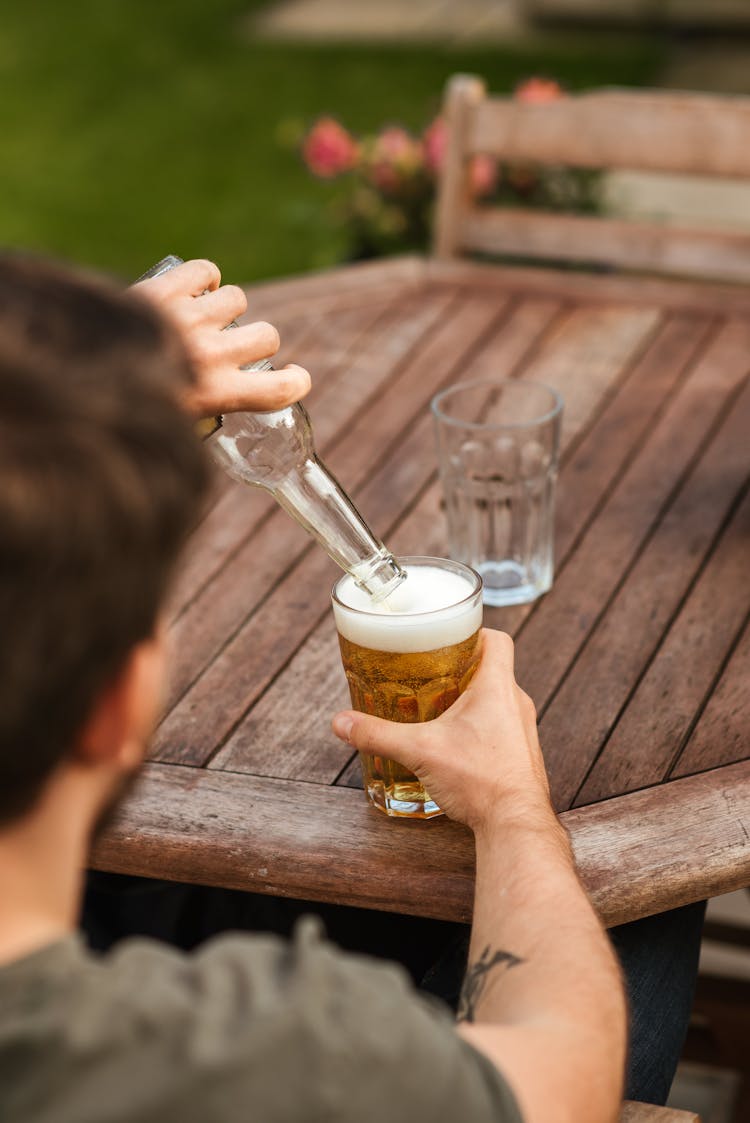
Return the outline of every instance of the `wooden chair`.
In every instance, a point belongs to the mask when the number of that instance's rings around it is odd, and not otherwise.
[[[442,260],[473,252],[622,267],[627,269],[740,281],[750,281],[750,232],[684,227],[595,216],[553,214],[518,208],[501,208],[475,204],[469,191],[468,168],[470,156],[484,152],[504,160],[541,165],[607,169],[624,169],[750,180],[750,98],[672,92],[607,89],[566,97],[544,104],[525,104],[506,98],[489,98],[481,80],[460,74],[449,81],[444,106],[449,138],[438,191],[434,252]],[[750,189],[748,185],[748,213],[750,217]]]

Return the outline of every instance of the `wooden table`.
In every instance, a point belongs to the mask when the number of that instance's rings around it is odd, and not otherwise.
[[[750,490],[750,293],[739,288],[399,259],[251,289],[251,312],[280,324],[286,356],[299,357],[317,376],[310,404],[320,450],[375,528],[398,554],[447,552],[428,401],[438,389],[468,376],[538,378],[565,396],[555,589],[536,605],[486,612],[486,622],[516,635],[518,680],[535,699],[555,803],[571,833],[583,879],[606,924],[612,924],[750,884]],[[329,732],[330,715],[348,701],[328,599],[335,567],[265,494],[221,480],[216,501],[191,544],[171,605],[174,652],[171,694],[142,782],[93,856],[98,868],[451,919],[471,917],[474,849],[469,831],[444,819],[420,824],[389,820],[366,804],[355,759]]]

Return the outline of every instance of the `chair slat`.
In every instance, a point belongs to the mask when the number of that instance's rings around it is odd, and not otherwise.
[[[630,269],[746,282],[750,281],[750,233],[669,226],[591,216],[553,214],[514,208],[475,208],[464,213],[459,222],[457,240],[464,250],[617,266]]]
[[[467,152],[490,152],[504,159],[583,167],[632,169],[750,179],[750,98],[612,89],[572,96],[544,104],[524,104],[505,99],[487,99],[478,105],[465,138]]]

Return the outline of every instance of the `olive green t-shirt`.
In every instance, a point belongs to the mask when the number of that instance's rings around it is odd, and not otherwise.
[[[321,938],[315,921],[301,921],[291,943],[271,936],[228,935],[213,940],[189,955],[150,940],[127,940],[106,956],[95,956],[74,935],[0,969],[0,1119],[5,1123],[303,1123],[419,1123],[522,1123],[511,1091],[491,1063],[458,1036],[442,1006],[417,994],[400,967],[340,952]]]

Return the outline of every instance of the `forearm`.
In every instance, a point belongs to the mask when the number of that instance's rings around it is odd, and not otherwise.
[[[606,1120],[618,1102],[625,1050],[625,1003],[616,958],[576,876],[566,835],[552,815],[535,812],[528,821],[504,822],[501,813],[477,835],[477,871],[474,919],[468,969],[459,1016],[465,1022],[465,1035],[491,1056],[512,1081],[516,1073],[519,1095],[530,1123],[543,1116],[548,1123],[571,1116],[582,1122]],[[537,1070],[529,1073],[529,1061],[537,1054]]]

